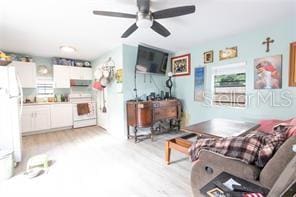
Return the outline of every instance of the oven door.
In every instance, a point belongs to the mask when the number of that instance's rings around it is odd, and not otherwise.
[[[84,115],[80,115],[79,117],[77,109],[77,103],[74,103],[73,106],[73,120],[76,121],[87,120],[92,119],[96,119],[96,104],[93,102],[88,102],[89,107],[90,111],[90,113]]]

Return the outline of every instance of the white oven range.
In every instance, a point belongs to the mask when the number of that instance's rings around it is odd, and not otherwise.
[[[92,98],[91,94],[70,94],[69,96],[69,100],[72,104],[73,108],[73,128],[77,128],[90,126],[97,125],[97,118],[96,107],[96,103]],[[81,103],[86,103],[88,104],[90,113],[82,115],[78,115],[77,104],[83,104]]]

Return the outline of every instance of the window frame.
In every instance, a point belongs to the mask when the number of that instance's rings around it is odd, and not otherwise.
[[[229,108],[242,109],[246,109],[248,105],[247,94],[247,80],[248,76],[246,68],[247,65],[246,62],[241,62],[237,63],[234,63],[223,65],[216,66],[212,68],[211,79],[211,95],[212,93],[211,100],[211,105],[212,107],[223,108]],[[214,101],[215,94],[216,96],[215,89],[215,76],[218,75],[223,75],[221,74],[216,74],[215,70],[218,70],[224,67],[225,68],[239,67],[237,66],[244,67],[244,70],[241,72],[234,72],[230,74],[222,74],[224,75],[228,75],[241,73],[245,73],[245,104],[240,106],[235,106],[234,107],[235,103],[229,103],[229,105],[221,104],[216,104],[218,103]]]
[[[53,81],[45,80],[38,80],[36,84],[36,97],[39,98],[49,98],[54,97],[55,93],[54,91],[55,87],[54,83]],[[43,85],[45,86],[49,86],[49,89],[52,89],[52,94],[39,94],[39,89],[40,89],[39,87]],[[46,90],[46,88],[43,89]]]

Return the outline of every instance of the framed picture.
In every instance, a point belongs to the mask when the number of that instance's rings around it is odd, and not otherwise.
[[[215,188],[207,192],[207,195],[210,197],[226,197],[226,196],[223,191],[218,188]]]
[[[276,55],[270,57],[258,58],[254,60],[254,68],[255,66],[254,73],[254,88],[257,89],[278,89],[282,88],[282,55]]]
[[[208,51],[204,53],[204,62],[205,64],[210,63],[214,62],[213,61],[213,52],[214,54],[213,50],[209,51]]]
[[[123,69],[121,68],[119,69],[117,69],[115,75],[116,83],[123,83]]]
[[[190,75],[191,57],[190,54],[188,54],[184,55],[175,57],[172,57],[171,60],[172,71],[174,76],[181,76]]]
[[[227,48],[223,50],[220,50],[219,53],[219,60],[224,60],[234,58],[238,56],[238,54],[237,47],[230,47],[232,48]]]
[[[200,102],[204,101],[204,88],[205,72],[205,68],[203,67],[198,67],[196,68],[195,69],[195,74],[194,78],[195,82],[194,87],[194,100],[196,101],[200,101]]]
[[[290,63],[289,74],[290,72],[289,77],[289,86],[294,86],[295,88],[296,84],[296,42],[290,44]]]

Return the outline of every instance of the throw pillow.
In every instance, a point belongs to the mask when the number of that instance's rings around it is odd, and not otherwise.
[[[272,119],[270,120],[261,120],[260,123],[260,128],[259,126],[258,130],[264,133],[271,134],[275,132],[273,130],[274,126],[275,126],[281,123],[282,122],[284,121],[281,120]]]

